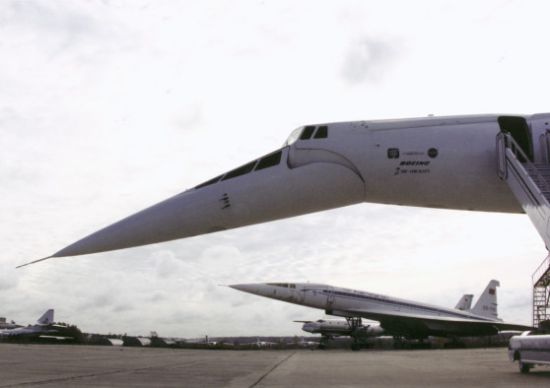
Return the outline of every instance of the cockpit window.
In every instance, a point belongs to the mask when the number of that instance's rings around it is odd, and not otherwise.
[[[294,130],[290,135],[284,145],[284,146],[288,146],[293,144],[296,140],[323,139],[328,137],[328,125],[321,125],[319,126],[309,125],[304,127],[300,127]]]
[[[223,175],[217,177],[195,186],[195,189],[197,189],[216,183],[221,179],[222,181],[246,174],[250,172],[264,169],[278,165],[281,161],[282,155],[283,150],[278,150],[259,159],[246,164]]]
[[[195,187],[196,189],[210,185],[218,182],[222,176],[223,175],[221,175],[200,184]]]
[[[288,288],[289,286],[289,284],[287,283],[266,283],[269,285],[277,287]]]
[[[238,176],[246,174],[252,171],[257,161],[253,161],[229,172],[225,174],[225,175],[222,179],[223,181],[226,180],[237,177]]]
[[[315,126],[305,126],[300,136],[300,140],[306,140],[310,139],[315,129]]]
[[[314,136],[315,139],[323,138],[327,138],[328,136],[328,126],[324,125],[320,126],[319,126]]]
[[[270,154],[260,159],[255,169],[256,171],[259,170],[267,168],[273,166],[278,165],[280,162],[282,154],[281,150],[278,151]]]
[[[294,143],[299,137],[303,129],[303,127],[299,127],[292,131],[283,146],[288,146]]]

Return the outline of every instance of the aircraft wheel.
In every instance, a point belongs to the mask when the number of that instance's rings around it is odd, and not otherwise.
[[[520,361],[518,361],[519,369],[521,373],[525,374],[529,372],[531,368],[531,365],[526,363],[524,363]]]

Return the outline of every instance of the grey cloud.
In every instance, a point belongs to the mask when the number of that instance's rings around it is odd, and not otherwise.
[[[135,309],[135,306],[134,306],[130,304],[117,304],[119,305],[115,305],[112,309],[113,312],[118,313],[131,311]]]
[[[0,291],[4,291],[16,288],[18,285],[19,281],[19,277],[15,270],[6,268],[4,268],[0,274]]]
[[[395,59],[396,53],[395,43],[378,39],[364,37],[351,45],[344,60],[342,72],[343,77],[348,83],[353,84],[361,83],[367,80],[372,81],[377,81],[381,79],[393,60]]]
[[[57,34],[62,36],[62,46],[68,46],[76,43],[79,37],[98,31],[98,23],[90,16],[70,6],[70,3],[64,4],[57,2],[48,3],[37,1],[12,1],[4,5],[8,8],[3,18],[4,25],[25,28],[29,28],[33,30],[37,30],[51,34]]]

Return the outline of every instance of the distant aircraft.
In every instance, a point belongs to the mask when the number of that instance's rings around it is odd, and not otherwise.
[[[13,320],[10,322],[6,322],[5,318],[0,318],[0,330],[3,329],[12,329],[17,328],[22,326],[18,324],[16,324]]]
[[[360,340],[364,338],[380,336],[384,334],[384,329],[378,324],[363,324],[362,319],[360,318],[352,318],[348,317],[344,320],[338,319],[320,319],[316,321],[302,321],[298,320],[293,322],[303,323],[302,330],[314,334],[321,334],[321,340],[319,343],[319,348],[325,348],[329,340],[335,337],[344,336],[350,336],[353,340],[352,349],[358,349],[360,346]]]
[[[310,307],[324,309],[326,314],[350,318],[365,318],[378,321],[385,334],[413,339],[425,339],[430,336],[449,337],[492,335],[504,330],[523,331],[532,329],[532,327],[518,324],[504,322],[498,318],[496,289],[499,285],[499,281],[491,280],[473,308],[469,312],[456,309],[445,308],[418,302],[361,291],[331,286],[323,284],[295,283],[269,283],[237,284],[228,286],[241,291]]]
[[[545,240],[550,247],[550,232],[547,228],[549,202],[544,197],[545,188],[550,185],[530,162],[548,163],[550,159],[550,113],[519,116],[493,115],[474,115],[346,122],[308,125],[295,129],[280,149],[220,175],[89,235],[45,258],[73,256],[121,249],[200,235],[365,202],[463,210],[520,213],[526,211]],[[539,142],[535,147],[533,138]]]
[[[63,325],[58,325],[54,324],[54,309],[49,309],[40,317],[34,325],[29,325],[25,327],[19,327],[11,329],[0,330],[0,337],[21,336],[45,336],[52,337],[51,334],[56,333],[62,328],[67,328]]]
[[[473,300],[473,295],[471,294],[466,294],[462,296],[462,297],[459,301],[455,307],[455,309],[457,309],[463,311],[470,311],[472,302]]]
[[[353,340],[352,349],[358,349],[360,346],[360,340],[365,338],[382,336],[386,333],[383,328],[378,324],[371,323],[369,324],[363,324],[362,319],[358,318],[346,317],[346,320],[338,319],[320,319],[316,321],[305,321],[297,320],[293,322],[303,323],[302,330],[314,334],[321,334],[322,338],[319,344],[319,348],[325,348],[331,338],[342,336],[350,336]],[[470,310],[473,298],[473,294],[464,294],[454,308],[465,312]]]

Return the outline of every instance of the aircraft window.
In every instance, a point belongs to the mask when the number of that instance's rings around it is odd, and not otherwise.
[[[272,286],[279,287],[288,288],[288,283],[267,283],[267,284]]]
[[[277,165],[280,163],[282,152],[281,150],[278,151],[268,155],[261,158],[256,167],[255,170],[259,170]]]
[[[310,139],[315,129],[315,126],[305,126],[300,136],[300,140],[305,140]]]
[[[225,175],[222,179],[223,181],[226,180],[239,176],[246,174],[252,171],[256,163],[256,161],[254,161],[249,163],[231,171],[225,174]]]
[[[314,138],[318,139],[319,138],[327,138],[328,136],[328,126],[324,125],[323,126],[319,126],[314,136]]]
[[[195,189],[196,189],[210,185],[215,183],[219,181],[222,176],[223,175],[221,175],[202,183],[196,186]]]
[[[294,143],[299,137],[303,129],[303,127],[299,127],[292,131],[292,132],[287,139],[283,146],[288,146]]]

